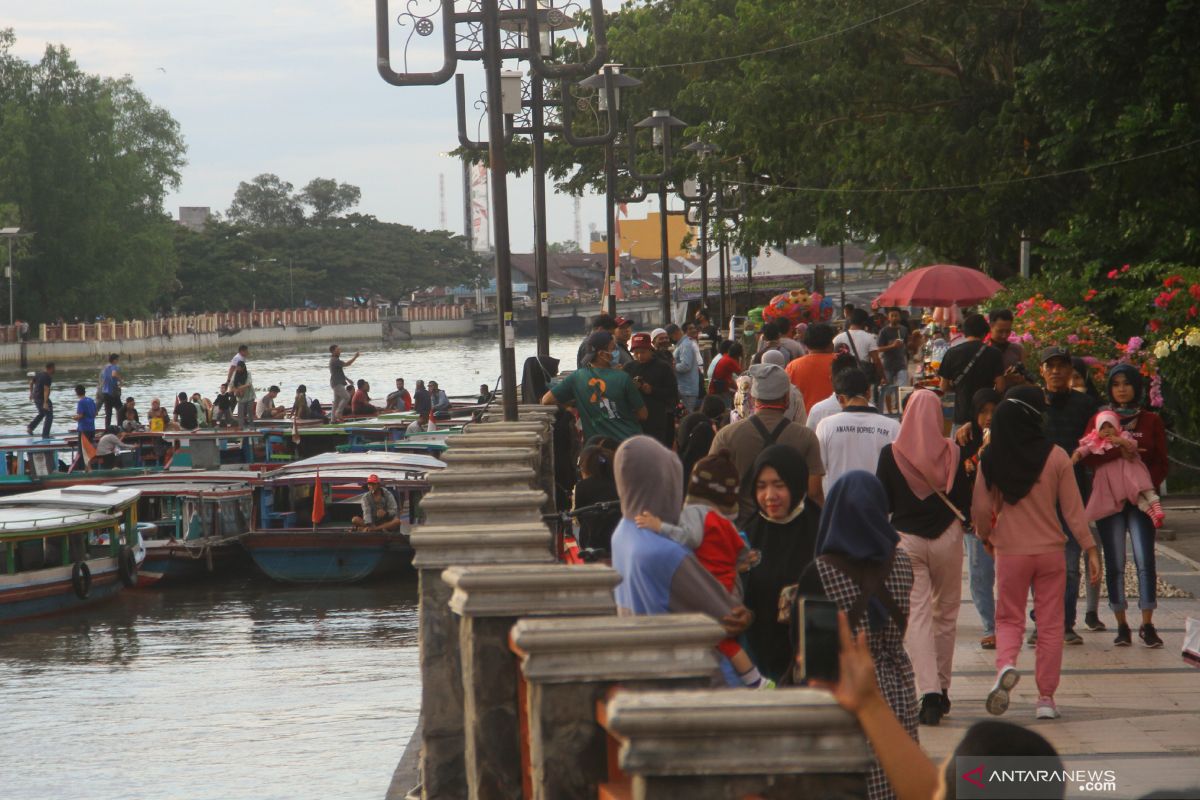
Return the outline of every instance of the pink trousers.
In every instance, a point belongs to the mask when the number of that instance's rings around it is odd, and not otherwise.
[[[1029,592],[1033,589],[1038,635],[1036,649],[1035,674],[1039,698],[1053,698],[1060,681],[1064,631],[1064,605],[1062,601],[1066,584],[1066,567],[1060,551],[1035,555],[1011,555],[997,554],[995,560],[996,582],[996,670],[1009,665],[1015,666],[1022,644],[1026,623],[1026,603]]]
[[[952,672],[957,620],[961,604],[963,549],[963,529],[956,519],[937,539],[929,539],[901,532],[901,545],[909,555],[913,572],[913,582],[910,598],[910,609],[904,644],[913,666],[918,695],[939,694],[950,686]]]

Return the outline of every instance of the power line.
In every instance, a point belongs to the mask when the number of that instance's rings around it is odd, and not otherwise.
[[[916,0],[902,7],[859,22],[844,28],[807,39],[770,48],[733,55],[693,61],[643,66],[625,66],[621,69],[626,72],[673,68],[697,65],[704,65],[744,59],[761,55],[766,55],[801,47],[835,37],[875,23],[887,18],[901,13],[927,2],[927,0]]]
[[[1200,143],[1200,139],[1195,139],[1188,142],[1143,154],[1087,166],[1036,175],[1032,175],[974,183],[923,187],[837,188],[825,187],[779,185],[753,181],[741,181],[726,179],[726,183],[742,186],[789,191],[828,194],[905,194],[956,191],[989,188],[1037,181],[1100,170],[1155,157],[1192,147]]]

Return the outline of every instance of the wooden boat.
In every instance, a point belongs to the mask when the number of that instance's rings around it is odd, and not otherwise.
[[[418,519],[418,498],[429,488],[424,476],[430,471],[445,467],[441,461],[425,455],[393,453],[327,453],[267,472],[254,481],[255,502],[251,528],[240,541],[260,570],[277,581],[292,583],[352,583],[400,571],[411,563],[412,551],[407,534]],[[369,532],[352,530],[351,518],[361,514],[361,502],[369,475],[377,475],[384,489],[394,495],[402,522],[399,531]],[[317,523],[313,521],[315,492],[320,491],[325,516]]]
[[[136,505],[140,493],[137,489],[88,485],[49,489],[0,498],[0,623],[77,609],[110,597],[123,588],[137,584],[137,552]]]
[[[108,484],[124,488],[137,488],[141,493],[138,512],[146,556],[138,574],[138,587],[142,588],[164,582],[171,583],[203,577],[234,565],[246,557],[237,539],[249,530],[253,507],[252,480],[260,475],[258,471],[223,470],[219,471],[180,472],[168,471],[145,476],[121,479]]]

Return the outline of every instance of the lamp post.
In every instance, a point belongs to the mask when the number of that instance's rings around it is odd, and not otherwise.
[[[701,292],[703,305],[707,310],[709,305],[708,284],[708,239],[709,205],[712,193],[710,185],[703,171],[707,157],[717,151],[716,146],[703,141],[695,141],[685,146],[682,150],[695,154],[701,165],[699,180],[687,179],[680,188],[680,194],[685,200],[698,206],[699,214],[698,224],[700,229],[701,273]]]
[[[453,0],[438,0],[428,13],[420,13],[421,1],[409,0],[396,21],[412,27],[405,49],[405,71],[396,71],[392,66],[389,0],[376,0],[376,43],[378,72],[385,81],[396,86],[441,85],[453,76],[460,60],[482,61],[486,75],[489,161],[492,196],[502,393],[505,420],[517,420],[517,394],[507,194],[506,117],[520,112],[519,82],[516,97],[504,98],[504,85],[509,76],[502,76],[504,59],[528,59],[533,69],[542,77],[561,77],[585,74],[596,70],[607,54],[603,0],[590,0],[591,26],[594,43],[594,54],[587,62],[575,64],[553,64],[543,60],[539,47],[511,46],[510,32],[501,30],[502,21],[525,19],[527,42],[541,42],[541,22],[538,5],[532,0],[505,0],[507,8],[500,9],[500,0],[478,0],[461,12]],[[407,46],[413,36],[428,37],[437,29],[433,18],[440,16],[443,62],[438,70],[423,73],[407,71]]]
[[[580,87],[598,91],[598,109],[608,115],[608,130],[600,136],[579,138],[573,136],[570,123],[571,113],[570,98],[564,95],[563,104],[564,137],[574,146],[600,144],[604,145],[607,255],[606,282],[609,289],[604,310],[611,315],[616,315],[615,287],[617,259],[616,240],[617,167],[615,149],[615,142],[617,134],[617,116],[620,106],[620,91],[624,88],[632,88],[641,84],[639,80],[620,73],[621,64],[606,64],[599,73],[579,82]]]
[[[32,232],[23,233],[19,227],[5,227],[0,230],[0,237],[7,239],[8,260],[5,272],[8,280],[10,321],[9,326],[13,325],[15,321],[14,308],[13,279],[13,245],[15,239],[33,236]]]
[[[640,181],[657,182],[660,211],[660,223],[662,302],[663,325],[671,321],[670,267],[666,200],[667,196],[668,176],[672,162],[672,133],[675,128],[686,127],[687,123],[674,117],[668,110],[656,109],[647,117],[632,126],[629,137],[629,168],[631,176]],[[651,128],[653,145],[662,151],[662,169],[655,173],[639,173],[636,168],[637,151],[636,129]]]

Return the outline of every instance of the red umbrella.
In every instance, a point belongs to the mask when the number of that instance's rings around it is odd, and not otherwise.
[[[875,300],[875,306],[918,306],[935,307],[955,305],[966,306],[988,299],[1003,288],[1001,284],[976,269],[953,265],[939,264],[924,267],[908,272],[896,281]]]

